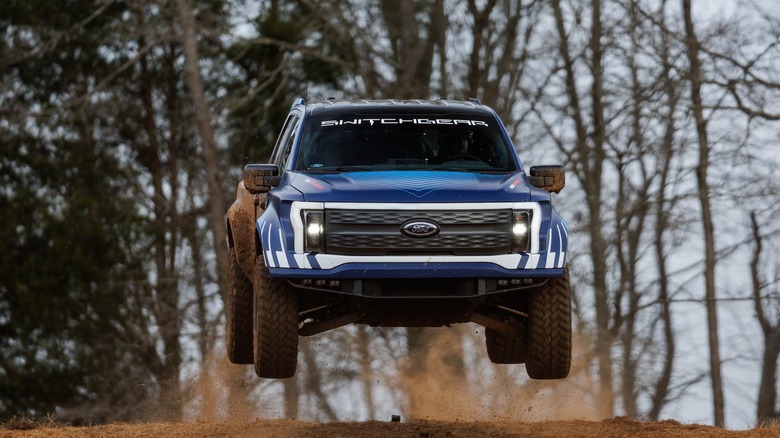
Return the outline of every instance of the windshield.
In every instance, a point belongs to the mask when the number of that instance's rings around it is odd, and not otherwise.
[[[296,170],[319,173],[384,170],[432,170],[505,173],[515,171],[515,163],[512,157],[513,150],[506,140],[496,120],[490,117],[467,115],[450,116],[446,115],[388,115],[375,116],[362,115],[314,116],[307,118],[297,158]]]

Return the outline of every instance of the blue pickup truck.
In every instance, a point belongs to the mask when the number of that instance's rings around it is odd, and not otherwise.
[[[228,287],[225,293],[227,351],[232,363],[253,364],[258,377],[287,379],[296,373],[298,336],[309,336],[349,324],[394,327],[437,327],[472,321],[485,327],[486,349],[491,362],[502,364],[525,363],[529,378],[558,379],[568,376],[571,359],[571,297],[566,261],[568,226],[551,203],[551,195],[565,187],[562,165],[524,168],[497,114],[476,100],[378,100],[306,102],[300,98],[294,102],[267,164],[247,164],[234,202],[227,212],[228,258]]]

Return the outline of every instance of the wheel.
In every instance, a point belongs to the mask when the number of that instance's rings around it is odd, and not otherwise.
[[[257,257],[254,286],[253,355],[255,371],[258,376],[264,378],[289,378],[295,374],[297,365],[299,314],[297,294],[284,280],[270,278],[269,273],[262,255]]]
[[[571,296],[568,270],[563,277],[550,279],[543,287],[533,292],[529,301],[528,336],[526,367],[529,377],[536,379],[561,379],[566,377],[569,373],[571,361],[571,337],[572,333],[571,318]]]
[[[485,337],[488,356],[492,363],[499,364],[520,364],[525,363],[527,351],[525,329],[521,335],[514,335],[503,333],[486,327],[485,332]]]
[[[252,343],[253,335],[252,321],[253,285],[251,281],[242,270],[237,260],[235,248],[230,248],[228,258],[227,277],[228,289],[225,296],[226,334],[226,347],[229,360],[233,363],[240,364],[253,364],[253,347]]]

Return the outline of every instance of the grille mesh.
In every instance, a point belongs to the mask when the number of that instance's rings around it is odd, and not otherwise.
[[[329,222],[344,224],[363,224],[367,225],[380,224],[401,224],[411,219],[425,219],[432,220],[438,223],[462,224],[508,223],[511,219],[511,211],[507,210],[477,211],[463,211],[459,210],[453,211],[426,211],[422,212],[406,211],[343,210],[329,210],[327,214]]]
[[[326,245],[325,252],[333,254],[354,255],[423,254],[480,255],[505,254],[510,252],[512,244],[511,231],[511,210],[456,210],[452,211],[360,210],[327,210],[325,215],[326,227]],[[402,225],[410,221],[421,220],[433,222],[439,226],[441,232],[431,237],[410,237],[401,233]]]

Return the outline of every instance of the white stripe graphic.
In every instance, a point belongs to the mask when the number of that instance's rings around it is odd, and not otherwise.
[[[559,225],[557,226],[556,226],[558,234],[559,240],[559,249],[560,255],[557,266],[558,268],[563,267],[564,259],[564,255],[565,255],[563,247],[563,239],[561,233],[561,226]]]
[[[304,254],[293,254],[295,262],[296,260],[297,266],[301,269],[310,269],[312,268],[310,264],[309,265],[308,260]]]
[[[265,248],[265,263],[267,267],[274,267],[276,266],[273,258],[271,246],[271,230],[272,228],[270,224],[268,224],[269,231],[264,231],[266,223],[264,225],[263,230],[261,233],[261,237],[264,233],[268,236]]]
[[[546,261],[545,268],[552,268],[554,265],[556,253],[551,252],[552,236],[552,229],[548,230],[547,239],[548,246],[547,248]]]
[[[539,254],[530,254],[528,260],[526,264],[525,269],[536,269],[538,265],[540,257]]]
[[[280,268],[290,268],[288,260],[286,256],[284,244],[284,239],[281,227],[278,231],[281,248],[281,251],[276,251],[277,259],[278,257]]]
[[[551,241],[552,235],[552,230],[550,229],[547,234],[547,242],[548,246],[547,247],[547,251],[548,253],[551,252],[551,245],[552,239]]]

